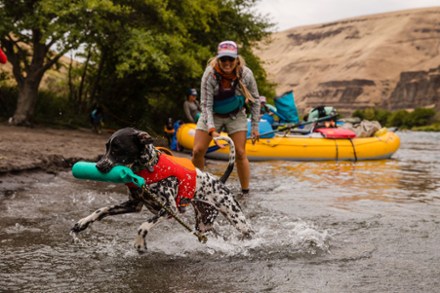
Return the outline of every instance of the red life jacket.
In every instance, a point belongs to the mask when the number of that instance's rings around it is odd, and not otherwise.
[[[182,198],[191,200],[194,196],[196,187],[196,178],[197,176],[195,167],[189,159],[170,156],[162,153],[159,157],[158,162],[154,167],[154,172],[149,172],[147,168],[135,173],[144,178],[147,185],[152,184],[173,176],[177,178],[179,183],[178,188],[178,193],[176,199],[176,205],[180,207]],[[127,185],[130,189],[138,187],[132,183],[128,183]]]

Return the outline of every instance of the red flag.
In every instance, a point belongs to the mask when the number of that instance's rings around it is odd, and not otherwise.
[[[7,57],[4,52],[3,52],[1,48],[0,49],[0,63],[5,64],[7,61]]]

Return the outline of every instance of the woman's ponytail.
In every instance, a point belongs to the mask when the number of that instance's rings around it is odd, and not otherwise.
[[[238,62],[236,68],[236,73],[238,82],[241,90],[245,98],[247,104],[250,100],[250,102],[254,103],[255,101],[254,97],[251,94],[245,85],[242,81],[241,77],[245,64],[245,59],[240,56],[238,56]]]

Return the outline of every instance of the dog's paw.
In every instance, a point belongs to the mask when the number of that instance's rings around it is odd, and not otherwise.
[[[178,215],[179,213],[179,209],[175,204],[173,205],[168,205],[168,207],[172,212],[173,213],[175,214],[173,215]]]
[[[146,243],[144,238],[138,235],[135,239],[133,244],[135,249],[140,253],[143,253],[147,251],[147,248]]]
[[[240,240],[244,241],[242,240],[251,240],[255,234],[256,233],[252,230],[249,230],[249,231],[242,233],[242,235],[240,239]]]
[[[71,229],[72,232],[77,233],[84,230],[89,226],[90,222],[83,219],[82,219],[78,221]]]

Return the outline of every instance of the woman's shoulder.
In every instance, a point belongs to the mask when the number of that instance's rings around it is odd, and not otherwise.
[[[253,76],[253,72],[252,71],[249,67],[245,66],[242,69],[242,77],[244,78],[251,77]]]
[[[203,79],[206,80],[216,79],[215,78],[215,71],[213,67],[209,65],[205,68],[205,70],[203,75]]]
[[[210,65],[207,65],[205,69],[205,74],[208,73],[214,72],[214,68]]]
[[[209,66],[206,66],[205,71],[203,74],[205,76],[209,75],[214,74],[214,69],[211,65],[207,65]]]

